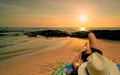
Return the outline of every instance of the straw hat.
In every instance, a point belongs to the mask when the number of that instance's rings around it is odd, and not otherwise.
[[[78,75],[120,75],[120,73],[115,63],[112,62],[108,60],[99,54],[98,53],[94,53],[90,56],[90,60],[89,58],[88,62],[83,63],[78,69]]]

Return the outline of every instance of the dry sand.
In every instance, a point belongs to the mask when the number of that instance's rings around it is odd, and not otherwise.
[[[9,63],[4,64],[0,64],[0,75],[50,75],[60,64],[68,62],[69,63],[71,63],[77,52],[82,48],[84,43],[89,40],[81,39],[68,38],[69,40],[66,44],[61,46],[62,47],[57,48],[53,49],[55,48],[50,48],[51,50],[43,52],[41,52],[37,53],[25,58]],[[107,41],[99,40],[98,41],[100,44],[102,50],[104,54],[104,56],[111,60],[112,60],[117,63],[120,63],[120,42],[116,43],[111,41]],[[54,47],[59,45],[55,45],[52,47]]]

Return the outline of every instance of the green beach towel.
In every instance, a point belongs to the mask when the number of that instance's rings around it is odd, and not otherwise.
[[[67,63],[65,64],[59,65],[61,66],[50,75],[68,75],[70,73],[75,74],[73,75],[77,75],[77,73],[74,69],[72,65],[72,64]]]

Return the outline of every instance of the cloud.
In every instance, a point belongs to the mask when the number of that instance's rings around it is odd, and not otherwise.
[[[15,23],[30,23],[27,21],[34,21],[30,24],[39,23],[39,19],[42,23],[43,24],[48,24],[56,21],[56,25],[58,23],[66,22],[65,23],[73,21],[75,17],[77,17],[82,13],[86,13],[89,17],[92,16],[94,20],[95,19],[98,18],[98,20],[100,20],[99,18],[110,18],[112,16],[120,16],[120,9],[119,11],[120,5],[120,0],[88,0],[0,0],[0,21],[3,23],[7,23],[16,24],[11,22],[18,21]],[[13,19],[10,23],[9,19],[10,20]],[[17,17],[17,21],[16,19]]]
[[[17,14],[22,13],[26,10],[23,6],[17,5],[12,5],[4,3],[0,3],[0,19],[12,16]]]

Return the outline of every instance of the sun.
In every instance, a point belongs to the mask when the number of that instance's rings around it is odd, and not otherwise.
[[[79,17],[79,21],[84,22],[87,20],[87,16],[86,15],[82,15]]]
[[[83,15],[80,15],[78,19],[81,23],[80,25],[80,29],[78,30],[82,31],[86,31],[86,27],[85,26],[87,20],[87,16],[82,14]]]

